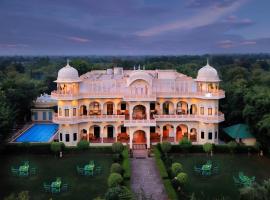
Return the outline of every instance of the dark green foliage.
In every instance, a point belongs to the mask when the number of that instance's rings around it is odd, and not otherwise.
[[[234,153],[237,147],[237,143],[234,141],[229,141],[231,142],[227,143],[227,145],[231,153]]]
[[[126,187],[124,186],[118,186],[110,188],[109,188],[105,195],[105,199],[108,200],[129,200],[133,199],[131,191]]]
[[[110,171],[111,173],[115,173],[122,174],[123,169],[122,168],[120,164],[118,163],[113,163],[111,166]]]
[[[163,183],[167,194],[170,200],[174,200],[178,199],[177,193],[176,192],[172,185],[171,181],[169,179],[165,179],[164,181],[163,179]]]
[[[115,187],[121,185],[123,181],[123,179],[121,175],[117,173],[111,173],[109,177],[108,176],[108,180],[107,183],[108,181],[108,186],[111,187]]]
[[[112,147],[112,151],[115,153],[116,153],[120,154],[124,149],[124,145],[120,142],[117,142],[113,143]]]
[[[160,145],[161,149],[163,152],[163,153],[167,154],[171,149],[171,143],[169,142],[162,142]]]
[[[4,200],[28,200],[30,199],[29,192],[27,191],[23,191],[19,193],[17,194],[19,195],[16,195],[13,193],[7,197],[4,198]]]
[[[179,182],[182,186],[183,185],[187,184],[188,180],[188,175],[186,173],[183,172],[179,173],[176,177],[176,178]]]
[[[77,148],[81,150],[84,150],[89,148],[89,142],[86,140],[82,140],[77,143]]]
[[[182,164],[176,162],[172,164],[171,168],[171,172],[173,176],[177,176],[179,173],[183,171],[183,167]]]
[[[240,189],[240,200],[268,200],[270,196],[270,179],[263,181],[263,183],[261,184],[256,183],[252,186],[250,187],[244,187]]]
[[[211,152],[213,148],[213,144],[209,143],[205,143],[203,146],[203,149],[207,154]]]
[[[161,177],[164,178],[168,178],[168,174],[165,166],[162,160],[161,159],[160,155],[161,157],[161,155],[157,147],[154,148],[154,153],[157,167],[159,171]]]
[[[122,157],[123,159],[122,163],[122,167],[124,171],[123,176],[123,178],[129,180],[131,176],[131,166],[129,158],[128,150],[126,147],[122,153]]]
[[[64,145],[64,143],[58,142],[51,142],[50,148],[52,152],[57,153],[58,153],[63,149]]]
[[[191,141],[186,137],[183,137],[181,141],[179,143],[180,147],[184,150],[182,151],[188,152],[190,149],[192,145]]]

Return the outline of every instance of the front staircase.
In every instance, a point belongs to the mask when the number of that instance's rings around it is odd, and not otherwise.
[[[147,146],[146,144],[133,144],[132,150],[133,158],[140,158],[138,159],[143,158],[141,159],[146,158],[148,157],[148,153]]]

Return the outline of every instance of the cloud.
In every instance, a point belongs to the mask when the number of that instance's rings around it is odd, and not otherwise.
[[[15,48],[26,48],[30,46],[26,44],[22,44],[8,43],[2,43],[1,45],[0,43],[0,48],[12,48],[10,49]]]
[[[229,40],[222,40],[224,41],[219,41],[218,44],[220,48],[225,48],[225,49],[234,47],[234,45],[235,45],[233,41]]]
[[[234,15],[231,15],[229,16],[225,19],[222,21],[225,23],[229,23],[239,25],[252,25],[256,23],[252,20],[248,18],[241,19]]]
[[[90,42],[90,40],[86,38],[78,37],[74,36],[65,37],[67,38],[67,39],[72,41],[75,42],[82,43],[86,43]]]
[[[234,1],[230,6],[224,7],[215,6],[210,9],[205,9],[199,14],[184,20],[180,20],[165,24],[153,27],[140,31],[136,32],[135,34],[139,36],[145,37],[157,35],[166,32],[176,30],[189,30],[198,27],[203,26],[214,23],[215,22],[223,16],[236,10],[244,3],[247,1],[245,0],[241,0],[237,1]]]

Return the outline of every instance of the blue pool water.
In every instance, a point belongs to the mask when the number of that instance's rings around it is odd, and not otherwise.
[[[48,142],[58,129],[58,125],[56,124],[35,124],[30,128],[28,129],[18,137],[15,141],[16,142]]]

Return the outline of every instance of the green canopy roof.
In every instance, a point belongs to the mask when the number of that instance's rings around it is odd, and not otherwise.
[[[254,137],[250,132],[249,127],[245,124],[237,124],[232,126],[231,126],[223,129],[225,133],[226,133],[231,137],[235,139],[238,138],[242,139],[247,138],[254,138]]]

